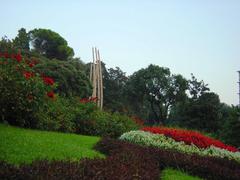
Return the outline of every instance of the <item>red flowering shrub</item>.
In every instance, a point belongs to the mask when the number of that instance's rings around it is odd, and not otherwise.
[[[219,148],[225,149],[229,151],[235,152],[238,151],[236,148],[228,145],[226,145],[222,142],[218,140],[208,137],[198,132],[189,130],[180,129],[163,127],[146,127],[142,128],[143,131],[147,131],[156,134],[164,134],[164,135],[172,138],[177,141],[182,141],[189,145],[193,144],[200,148],[207,148],[211,146],[212,145]]]
[[[88,98],[84,98],[80,99],[80,103],[86,104],[87,103],[93,102],[96,103],[98,99],[97,97],[92,97]]]
[[[43,80],[40,75],[31,68],[36,62],[34,61],[25,60],[20,54],[12,54],[5,52],[0,54],[0,115],[1,113],[0,121],[7,121],[11,124],[16,125],[28,127],[34,127],[36,123],[35,121],[34,114],[44,103],[47,96],[53,99],[54,95],[53,90],[55,87],[53,79],[46,77]]]

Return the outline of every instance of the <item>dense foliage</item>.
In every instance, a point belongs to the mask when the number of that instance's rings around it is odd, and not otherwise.
[[[56,92],[58,92],[61,96],[65,96],[69,97],[76,96],[83,98],[84,97],[88,97],[91,95],[92,91],[92,86],[90,83],[89,79],[85,73],[84,71],[85,69],[84,64],[79,60],[64,61],[60,61],[56,59],[52,59],[51,61],[48,59],[41,58],[40,61],[42,61],[33,68],[40,73],[46,74],[47,75],[53,77],[58,85]]]
[[[51,59],[55,58],[61,60],[67,60],[72,57],[73,57],[74,53],[73,49],[70,47],[68,45],[67,41],[57,33],[51,30],[47,29],[33,29],[28,33],[30,37],[30,42],[33,47],[35,51],[42,55],[46,56],[47,58]]]
[[[44,105],[37,114],[37,118],[39,123],[37,128],[44,130],[51,130],[65,132],[69,132],[81,134],[105,136],[116,137],[120,136],[121,134],[130,130],[137,129],[139,126],[130,118],[126,116],[115,113],[110,113],[102,111],[98,109],[95,103],[90,101],[81,100],[77,98],[64,98],[59,96],[55,101],[50,101]]]
[[[227,143],[231,144],[235,146],[240,147],[240,135],[239,131],[240,125],[240,107],[233,107],[235,106],[230,107],[225,105],[223,108],[223,113],[224,111],[223,117],[224,119],[223,123],[224,125],[219,134],[220,139],[221,138]]]
[[[138,71],[131,75],[129,80],[127,90],[128,88],[128,96],[130,105],[132,105],[132,109],[136,112],[145,112],[148,117],[152,117],[155,121],[151,123],[164,124],[168,116],[168,112],[173,105],[180,100],[185,98],[186,94],[184,93],[187,88],[187,81],[180,75],[172,75],[169,69],[167,68],[160,67],[156,65],[150,65],[146,68]],[[146,106],[148,111],[145,110]],[[151,112],[148,112],[150,108]]]

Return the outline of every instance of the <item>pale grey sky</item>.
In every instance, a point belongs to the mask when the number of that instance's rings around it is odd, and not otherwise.
[[[85,63],[91,60],[91,46],[97,46],[100,50],[103,61],[110,67],[118,66],[129,75],[141,68],[147,67],[150,63],[170,68],[171,72],[175,74],[181,74],[187,78],[190,78],[190,73],[209,84],[210,89],[218,94],[223,102],[236,105],[238,102],[237,87],[238,76],[236,71],[240,69],[240,0],[180,0],[121,0],[117,1],[107,0],[90,0],[86,1],[76,0],[43,0],[39,1],[25,0],[0,0],[1,9],[0,14],[1,23],[0,36],[6,35],[10,38],[14,38],[17,34],[17,30],[23,27],[29,30],[36,28],[47,28],[57,32],[67,40],[70,46],[74,48],[76,56],[80,56]]]

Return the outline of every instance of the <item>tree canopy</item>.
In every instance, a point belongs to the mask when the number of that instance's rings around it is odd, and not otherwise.
[[[70,47],[68,45],[67,41],[57,33],[51,30],[47,29],[35,29],[29,32],[30,39],[30,42],[34,50],[42,55],[46,56],[47,58],[51,59],[55,58],[61,60],[67,60],[73,57],[74,53],[73,49]]]
[[[17,49],[26,50],[24,51],[29,51],[30,47],[29,48],[30,38],[28,33],[27,33],[25,28],[21,28],[18,32],[18,34],[13,40],[13,46]]]
[[[155,121],[154,123],[158,123],[163,124],[167,118],[170,107],[178,101],[186,96],[185,92],[187,88],[187,81],[180,75],[172,75],[169,69],[167,68],[160,67],[156,65],[149,65],[147,68],[139,70],[132,75],[128,83],[128,94],[130,101],[135,103],[133,105],[139,109],[134,109],[137,111],[141,110],[142,112],[146,107],[146,106],[150,107],[151,111],[149,113],[151,114]],[[136,105],[135,101],[140,102],[138,108]]]

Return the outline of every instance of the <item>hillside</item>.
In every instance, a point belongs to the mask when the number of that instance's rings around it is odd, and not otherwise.
[[[88,158],[99,157],[103,157],[103,155],[96,151],[92,149],[95,144],[99,141],[100,137],[78,135],[74,134],[68,134],[52,132],[32,130],[13,127],[11,126],[0,124],[0,160],[4,160],[10,163],[16,164],[25,163],[29,163],[35,160],[47,159],[52,160],[52,159],[61,160],[77,160],[84,157],[90,157]]]
[[[10,164],[23,166],[25,163],[27,168],[31,167],[31,163],[36,160],[62,160],[67,164],[72,161],[87,157],[90,158],[97,157],[101,158],[106,156],[94,150],[93,151],[93,147],[100,139],[99,137],[71,134],[51,132],[34,130],[19,128],[3,124],[0,124],[0,161],[5,161]],[[175,178],[194,180],[199,178],[194,177],[180,171],[170,169],[166,168],[163,172],[161,176],[163,180],[167,180]],[[16,177],[18,173],[14,173],[13,167],[11,169],[11,177]],[[10,178],[9,174],[5,174],[2,178],[6,177]],[[43,166],[49,166],[49,164],[45,165],[43,161]]]

